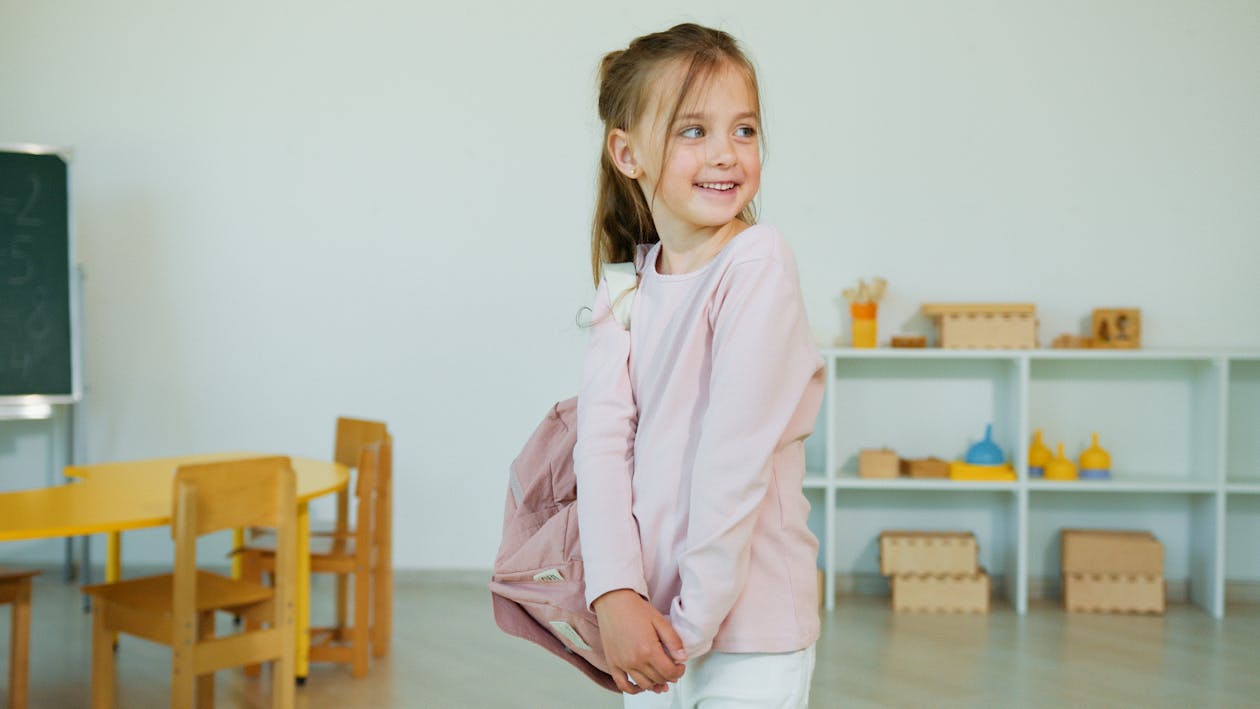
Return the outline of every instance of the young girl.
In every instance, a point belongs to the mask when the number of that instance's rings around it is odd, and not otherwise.
[[[748,707],[805,707],[819,626],[815,563],[818,544],[806,525],[809,506],[802,492],[805,437],[811,434],[823,393],[823,366],[806,320],[794,258],[784,238],[772,226],[756,225],[751,203],[760,186],[760,108],[754,68],[732,37],[722,32],[686,23],[639,39],[602,59],[598,108],[606,130],[592,238],[592,260],[597,292],[578,405],[578,436],[575,465],[587,601],[597,615],[605,651],[627,707],[707,707],[734,701]],[[639,275],[628,331],[613,316],[608,284],[600,278],[601,264],[634,261]]]

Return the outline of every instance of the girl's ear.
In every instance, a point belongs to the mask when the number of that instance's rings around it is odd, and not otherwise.
[[[624,130],[614,129],[609,135],[606,148],[613,163],[617,170],[631,179],[636,179],[642,175],[642,169],[629,142],[629,136]]]

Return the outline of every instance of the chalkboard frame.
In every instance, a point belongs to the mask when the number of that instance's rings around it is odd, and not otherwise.
[[[81,290],[82,270],[77,266],[76,229],[74,215],[74,194],[72,180],[73,149],[69,147],[28,143],[0,143],[0,152],[36,155],[57,155],[66,166],[67,248],[67,276],[69,308],[71,392],[34,392],[18,395],[0,395],[0,414],[4,414],[3,418],[43,418],[50,413],[51,405],[78,404],[83,398],[82,367],[82,297]]]

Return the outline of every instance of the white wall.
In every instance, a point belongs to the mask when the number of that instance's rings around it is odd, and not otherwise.
[[[87,458],[93,461],[221,449],[260,449],[310,456],[330,455],[333,419],[341,413],[388,420],[398,444],[397,563],[405,567],[489,567],[497,543],[506,466],[549,403],[576,391],[584,339],[572,317],[590,296],[586,243],[599,129],[594,113],[594,68],[600,55],[640,34],[689,18],[728,29],[746,42],[761,70],[769,140],[762,219],[781,225],[796,250],[810,318],[821,341],[829,343],[843,326],[836,295],[860,276],[885,275],[892,287],[880,317],[884,333],[923,326],[913,315],[921,301],[1018,300],[1038,303],[1044,339],[1075,327],[1093,306],[1141,306],[1148,346],[1260,347],[1260,199],[1260,82],[1259,4],[1251,2],[839,2],[835,3],[695,2],[687,15],[658,0],[617,7],[585,2],[459,4],[410,3],[28,3],[0,0],[0,140],[75,146],[72,183],[80,259],[86,268]],[[0,427],[0,487],[44,484],[45,428]],[[161,559],[170,545],[163,533],[128,541],[127,559]],[[24,546],[22,554],[58,558],[61,546],[53,542]]]

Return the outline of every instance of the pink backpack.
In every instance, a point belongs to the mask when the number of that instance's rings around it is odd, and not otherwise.
[[[577,398],[571,398],[555,404],[535,430],[511,466],[502,537],[490,586],[496,623],[508,634],[534,642],[570,663],[602,687],[620,693],[609,673],[595,614],[586,607],[583,562],[580,551],[573,453],[577,436]],[[613,316],[628,329],[637,275],[634,263],[605,264],[603,274],[612,295]]]
[[[587,608],[578,531],[573,451],[576,440],[576,397],[557,403],[539,425],[511,466],[501,546],[495,560],[491,589],[495,622],[508,634],[534,642],[577,667],[598,684],[614,692],[619,692],[608,670],[594,613]]]

